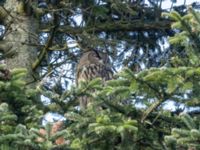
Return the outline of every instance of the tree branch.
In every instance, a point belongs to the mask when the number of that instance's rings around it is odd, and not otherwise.
[[[45,46],[40,52],[40,53],[38,57],[32,65],[32,69],[35,70],[39,65],[42,61],[49,48],[52,44],[52,43],[54,36],[56,28],[55,26],[52,30],[50,36],[49,34],[49,38]]]
[[[102,23],[93,25],[95,26],[79,27],[63,26],[58,28],[58,31],[67,33],[68,34],[80,34],[84,31],[88,33],[92,33],[107,32],[119,32],[128,31],[140,31],[157,30],[161,30],[170,29],[171,25],[172,22],[169,20],[165,20],[154,22],[156,21],[148,21],[137,20],[133,21],[120,21],[108,23]],[[45,33],[48,29],[43,28],[45,29],[41,29],[42,31],[45,30]]]

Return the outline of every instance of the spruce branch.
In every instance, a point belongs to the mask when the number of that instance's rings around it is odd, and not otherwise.
[[[51,31],[47,42],[45,46],[40,52],[38,57],[32,65],[32,69],[35,70],[36,70],[36,69],[42,61],[45,56],[47,53],[49,48],[52,44],[53,40],[54,37],[56,32],[57,26],[54,26]]]

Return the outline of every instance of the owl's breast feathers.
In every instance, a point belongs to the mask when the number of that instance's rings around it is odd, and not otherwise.
[[[86,64],[77,68],[77,83],[79,83],[81,81],[87,81],[97,78],[102,78],[103,82],[104,81],[112,79],[113,73],[110,67],[102,63],[96,63],[94,64],[87,64],[86,66]]]

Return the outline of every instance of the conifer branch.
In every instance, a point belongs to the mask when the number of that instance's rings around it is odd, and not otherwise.
[[[172,21],[168,20],[163,20],[155,22],[153,20],[152,22],[150,21],[147,22],[139,20],[136,20],[132,21],[120,21],[112,23],[110,23],[98,24],[94,26],[80,27],[74,27],[66,26],[60,27],[59,26],[58,31],[67,33],[68,34],[80,34],[84,32],[82,31],[89,33],[109,32],[116,32],[121,31],[119,32],[128,31],[140,31],[157,30],[163,30],[170,29]],[[41,31],[43,30],[42,28]]]

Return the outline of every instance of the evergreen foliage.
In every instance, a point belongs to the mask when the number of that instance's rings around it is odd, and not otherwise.
[[[200,139],[199,121],[197,118],[193,118],[191,117],[187,114],[184,114],[180,115],[181,120],[184,122],[185,126],[181,128],[173,128],[170,136],[165,136],[165,140],[168,145],[171,149],[200,149],[199,139]]]
[[[12,121],[14,121],[17,123],[27,123],[27,125],[33,126],[35,121],[39,119],[35,115],[35,113],[42,115],[41,111],[40,114],[35,106],[37,105],[33,105],[33,101],[36,95],[36,90],[32,89],[26,87],[26,82],[25,84],[24,78],[26,74],[26,69],[15,69],[10,71],[10,76],[11,76],[9,80],[4,80],[0,81],[0,85],[1,91],[0,99],[2,111],[2,113],[6,113],[7,112],[9,114],[16,115],[16,117],[11,117]],[[4,115],[2,119],[5,117],[5,118],[10,117]]]
[[[192,80],[196,82],[191,84],[191,88],[189,91],[188,100],[185,104],[190,106],[197,107],[199,110],[199,103],[197,99],[199,99],[199,92],[196,92],[199,90],[198,75],[196,75],[195,71],[193,71],[200,67],[199,66],[199,47],[200,49],[199,41],[200,29],[199,31],[200,23],[200,15],[198,11],[193,10],[190,6],[188,14],[182,17],[179,13],[175,12],[171,12],[171,13],[166,15],[168,16],[176,21],[172,26],[172,27],[180,30],[181,32],[177,33],[175,36],[170,38],[169,41],[172,45],[173,44],[181,45],[183,49],[186,53],[186,58],[184,59],[177,57],[176,58],[179,63],[178,66],[186,65],[184,66],[190,66],[190,72],[188,68],[188,72],[187,75],[191,73]],[[165,141],[170,145],[171,149],[195,149],[195,150],[200,148],[199,145],[200,145],[199,140],[199,115],[192,117],[187,114],[183,114],[179,116],[183,122],[184,122],[185,126],[179,126],[179,128],[173,128],[170,136],[165,136]],[[184,82],[185,85],[188,82]]]
[[[77,0],[73,1],[43,1],[37,5],[35,1],[30,4],[35,17],[43,19],[40,25],[41,31],[49,34],[47,39],[41,39],[44,44],[39,52],[38,58],[33,65],[33,71],[40,65],[42,66],[41,75],[43,78],[37,85],[35,89],[28,86],[24,79],[28,70],[20,68],[9,71],[10,77],[6,77],[0,76],[0,149],[5,150],[59,150],[75,149],[92,150],[116,149],[119,150],[163,150],[173,149],[183,150],[200,149],[199,109],[200,105],[199,99],[200,73],[200,56],[199,52],[200,46],[200,13],[190,8],[182,13],[175,11],[161,15],[161,1],[154,2],[149,0],[150,8],[144,7],[143,1],[83,1]],[[67,88],[68,82],[63,83],[59,74],[63,70],[57,68],[68,62],[71,64],[71,76],[73,75],[74,63],[80,54],[80,49],[89,48],[100,50],[104,48],[111,57],[115,66],[119,66],[120,63],[125,65],[121,72],[115,74],[114,79],[104,83],[98,78],[91,81],[83,82],[77,87],[73,86]],[[64,116],[65,121],[53,123],[41,124],[42,116],[48,112],[56,112]],[[163,54],[164,58],[161,58],[162,53],[161,42],[164,42],[167,35],[172,35],[169,39],[172,54]],[[80,110],[78,100],[81,96],[85,96],[91,99],[91,103],[86,110]],[[166,110],[162,107],[169,101],[173,101],[177,107],[175,111]],[[71,48],[66,45],[66,38],[74,39],[78,43],[79,49],[72,47]],[[73,20],[75,15],[81,12],[83,20],[80,26]],[[38,96],[39,94],[49,98],[50,104],[42,104]],[[45,83],[45,78],[52,77],[59,77],[58,82],[52,85],[52,81]],[[143,61],[146,65],[143,71],[140,67],[137,71],[135,64],[140,66]],[[179,109],[179,105],[183,105],[187,112],[185,114],[181,113],[184,109]],[[144,56],[139,54],[139,49],[143,49]],[[172,30],[168,27],[173,21]],[[0,65],[0,71],[5,68]],[[49,19],[48,15],[54,18]],[[59,52],[52,52],[56,49]],[[24,0],[20,2],[26,4]],[[137,42],[132,41],[136,38]],[[119,61],[114,59],[119,58]]]
[[[25,85],[24,78],[26,74],[26,69],[17,69],[9,71],[9,76],[10,76],[8,80],[1,80],[0,83],[1,94],[0,95],[0,103],[1,101],[0,108],[0,141],[1,149],[9,149],[10,147],[6,145],[10,145],[14,141],[19,139],[23,139],[27,138],[23,135],[16,132],[14,135],[15,130],[18,130],[18,124],[26,124],[27,127],[31,127],[38,126],[38,121],[42,116],[43,115],[42,111],[40,111],[36,105],[33,105],[33,101],[36,94],[36,91],[33,89],[27,89]],[[1,65],[1,70],[5,67]]]

